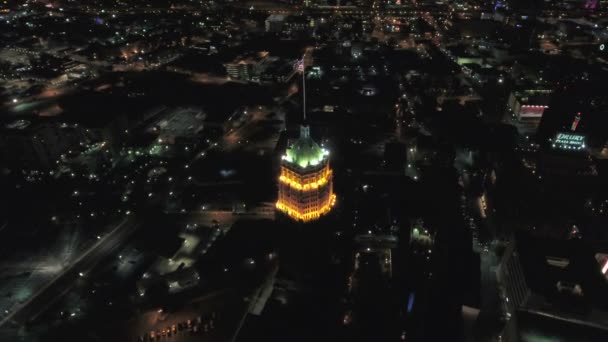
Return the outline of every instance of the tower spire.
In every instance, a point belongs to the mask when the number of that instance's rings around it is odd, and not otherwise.
[[[307,126],[303,124],[303,125],[300,126],[300,139],[306,139],[310,138],[310,131],[309,126]]]

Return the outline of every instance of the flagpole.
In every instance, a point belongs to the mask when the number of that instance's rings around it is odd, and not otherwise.
[[[306,77],[305,72],[306,66],[304,61],[304,57],[303,55],[302,62],[302,69],[303,75],[302,79],[303,89],[303,125],[306,120],[306,86],[305,79]]]

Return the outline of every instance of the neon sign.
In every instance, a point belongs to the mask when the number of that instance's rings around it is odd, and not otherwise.
[[[580,150],[585,148],[585,137],[584,135],[568,133],[557,133],[557,134],[551,147],[567,150]]]

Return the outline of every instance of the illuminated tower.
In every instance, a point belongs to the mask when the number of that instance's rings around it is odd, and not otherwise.
[[[574,132],[578,128],[581,118],[582,113],[581,112],[577,112],[571,125],[570,129]]]
[[[277,209],[296,220],[309,221],[317,219],[330,211],[335,202],[335,196],[333,192],[332,173],[329,163],[329,152],[318,145],[310,136],[309,126],[301,126],[299,139],[289,146],[282,157],[281,166],[281,173],[279,179],[279,189],[278,200],[276,204]]]

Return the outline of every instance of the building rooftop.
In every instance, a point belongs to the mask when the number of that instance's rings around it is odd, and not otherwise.
[[[287,17],[286,15],[282,14],[272,14],[266,19],[269,21],[282,21],[286,19]]]
[[[13,129],[20,130],[27,128],[31,123],[30,121],[21,119],[17,119],[19,120],[16,120],[6,124],[5,127],[5,128],[9,129]]]
[[[552,91],[548,89],[528,89],[524,90],[514,91],[514,96],[524,105],[528,104],[548,106],[550,102],[551,98]]]
[[[319,165],[322,161],[326,159],[329,154],[329,152],[317,144],[310,136],[310,131],[308,126],[301,126],[299,139],[289,146],[285,154],[282,158],[286,162],[297,165],[302,168]]]

